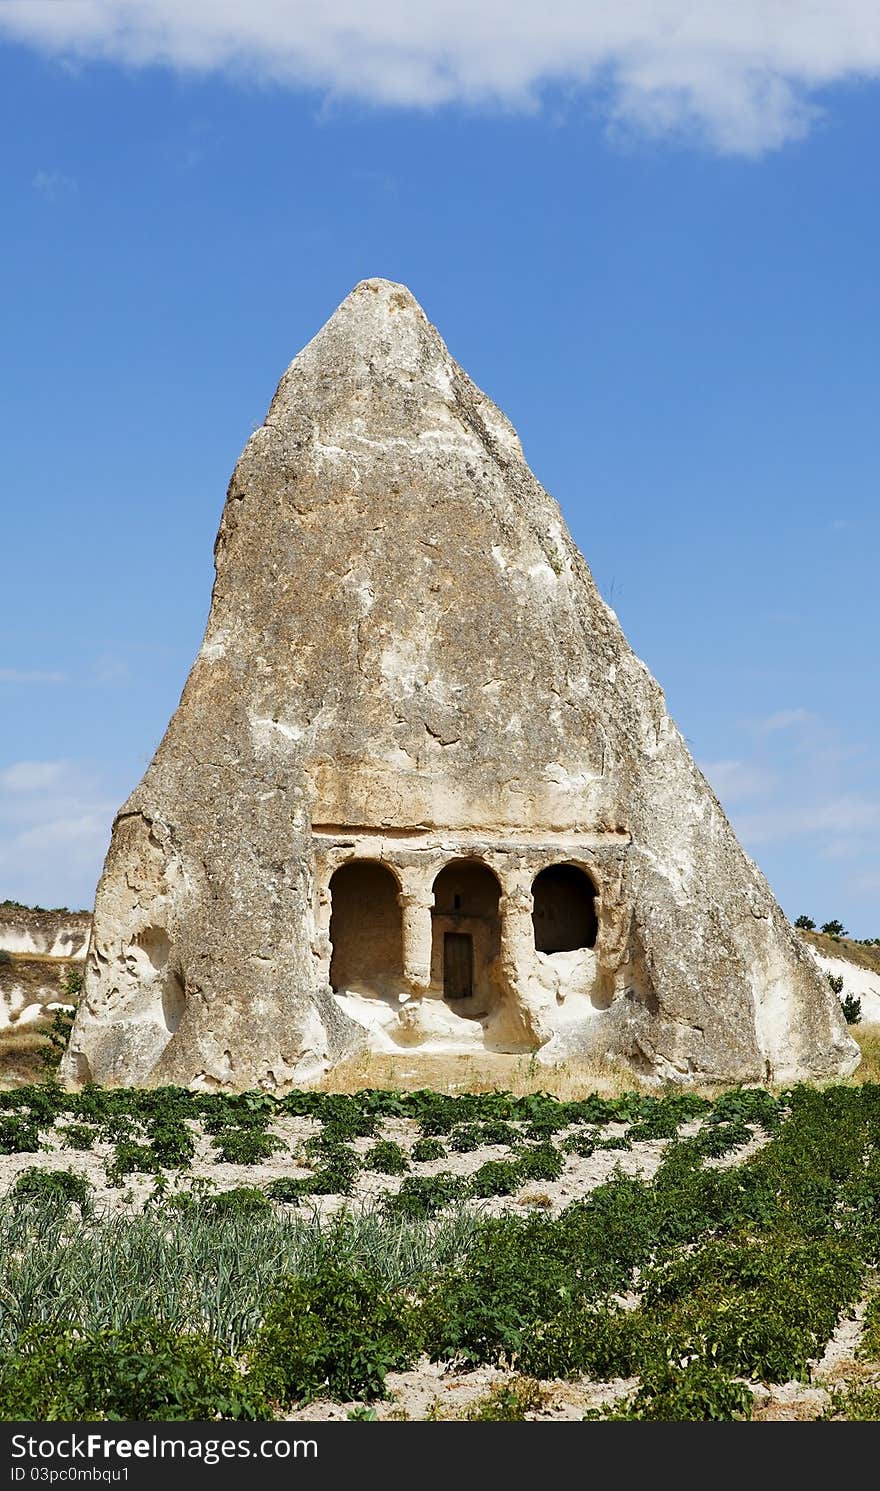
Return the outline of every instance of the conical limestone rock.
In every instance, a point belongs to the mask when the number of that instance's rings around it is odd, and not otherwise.
[[[849,1073],[859,1060],[836,1001],[742,848],[667,712],[661,690],[631,650],[569,535],[558,508],[527,468],[514,429],[460,369],[408,290],[383,280],[361,282],[283,376],[265,423],[248,441],[230,485],[216,546],[216,578],[206,635],[171,723],[145,776],[118,815],[97,896],[85,985],[63,1070],[68,1079],[278,1088],[312,1077],[364,1041],[384,1047],[539,1049],[543,1060],[607,1052],[660,1079],[784,1080]]]

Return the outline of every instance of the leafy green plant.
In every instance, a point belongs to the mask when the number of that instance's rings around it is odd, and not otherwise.
[[[557,1179],[562,1175],[565,1165],[563,1155],[550,1143],[541,1143],[530,1146],[524,1150],[517,1161],[516,1166],[520,1182],[539,1180],[552,1181]]]
[[[384,1140],[376,1143],[365,1153],[363,1161],[364,1168],[373,1170],[388,1175],[402,1175],[409,1169],[409,1161],[405,1152],[399,1144],[393,1141]]]
[[[410,1155],[412,1161],[418,1163],[445,1159],[448,1151],[439,1139],[431,1137],[421,1137],[412,1144]]]
[[[248,1166],[263,1163],[284,1146],[278,1138],[256,1128],[227,1128],[217,1135],[215,1147],[215,1159],[224,1163]]]
[[[91,1125],[71,1123],[58,1130],[59,1137],[66,1148],[81,1151],[92,1150],[99,1133],[98,1127]]]
[[[816,924],[814,920],[807,915],[803,914],[795,918],[794,926],[799,929],[806,930],[815,930]]]
[[[521,1185],[521,1175],[519,1167],[515,1162],[494,1160],[486,1162],[470,1177],[469,1188],[470,1194],[477,1198],[511,1195]]]
[[[266,1401],[238,1370],[232,1358],[217,1341],[205,1335],[176,1332],[159,1321],[142,1319],[120,1330],[79,1334],[72,1330],[25,1336],[14,1354],[0,1363],[0,1416],[3,1420],[90,1421],[98,1419],[163,1420],[267,1419],[270,1412]]]
[[[419,1349],[416,1313],[397,1295],[382,1288],[375,1278],[350,1269],[333,1260],[324,1259],[314,1274],[284,1278],[275,1286],[264,1321],[248,1354],[251,1373],[271,1398],[286,1406],[324,1396],[346,1399],[383,1397],[386,1371],[411,1365]]]
[[[383,1204],[386,1212],[392,1216],[417,1220],[429,1218],[448,1207],[466,1193],[467,1183],[460,1178],[448,1173],[442,1172],[433,1176],[423,1176],[409,1175],[404,1178],[396,1194],[385,1197]]]
[[[621,1408],[608,1414],[608,1419],[679,1421],[689,1422],[747,1420],[752,1417],[753,1397],[747,1385],[733,1379],[700,1359],[680,1366],[667,1362],[645,1374],[635,1395]]]
[[[853,1025],[861,1022],[861,999],[848,993],[842,1001],[841,1008],[847,1024]]]
[[[11,1194],[16,1201],[43,1204],[66,1211],[72,1203],[76,1205],[83,1216],[92,1210],[93,1187],[86,1177],[69,1171],[44,1169],[37,1167],[30,1167],[19,1173],[11,1189]]]
[[[39,1150],[40,1142],[39,1128],[28,1118],[11,1115],[0,1119],[0,1154],[9,1155],[20,1153],[34,1153]]]

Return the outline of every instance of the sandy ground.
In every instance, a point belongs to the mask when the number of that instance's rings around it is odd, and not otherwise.
[[[651,1180],[661,1162],[669,1140],[637,1140],[630,1150],[597,1150],[589,1157],[567,1154],[563,1173],[557,1181],[527,1181],[514,1195],[471,1202],[482,1214],[497,1215],[512,1205],[539,1206],[551,1216],[609,1179],[614,1171]],[[302,1151],[308,1138],[322,1131],[320,1122],[309,1118],[284,1118],[271,1127],[284,1146],[271,1160],[255,1165],[237,1165],[219,1162],[214,1157],[214,1140],[202,1134],[198,1125],[187,1120],[197,1144],[193,1164],[183,1171],[163,1170],[164,1182],[170,1190],[188,1190],[194,1181],[209,1182],[213,1189],[224,1190],[239,1186],[262,1187],[280,1176],[305,1177],[313,1171]],[[113,1160],[113,1145],[99,1141],[90,1152],[65,1149],[56,1128],[43,1136],[43,1148],[37,1153],[0,1156],[0,1193],[4,1193],[22,1171],[32,1167],[67,1170],[86,1176],[94,1187],[97,1210],[110,1212],[142,1205],[154,1191],[157,1176],[133,1173],[125,1177],[120,1187],[107,1184],[107,1171]],[[368,1206],[399,1189],[402,1178],[362,1169],[358,1174],[352,1197],[331,1196],[309,1198],[305,1205],[326,1216],[349,1206]],[[413,1164],[410,1173],[429,1177],[444,1172],[467,1178],[488,1160],[510,1160],[514,1154],[506,1145],[484,1145],[469,1153],[459,1153],[449,1149],[445,1158]],[[421,1132],[415,1120],[392,1119],[378,1125],[375,1136],[353,1140],[352,1147],[362,1156],[380,1139],[394,1140],[408,1151]],[[747,1145],[716,1163],[738,1163],[766,1140],[759,1134]],[[623,1137],[628,1125],[612,1122],[600,1129],[601,1140]],[[699,1122],[683,1125],[679,1132],[684,1138],[698,1131]],[[559,1131],[554,1139],[557,1147],[577,1128]]]

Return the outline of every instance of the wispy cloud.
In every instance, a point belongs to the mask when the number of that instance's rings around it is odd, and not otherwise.
[[[765,768],[734,759],[700,763],[703,771],[719,797],[725,802],[738,802],[759,796],[771,790],[775,781],[774,774]]]
[[[0,683],[48,685],[63,683],[67,682],[67,675],[60,671],[52,671],[9,668],[0,668]]]
[[[79,763],[61,758],[53,760],[14,762],[0,769],[0,895],[45,905],[90,905],[108,843],[113,817],[123,794],[110,792],[106,783],[93,771]]]
[[[78,182],[75,178],[58,171],[38,170],[32,179],[32,186],[37,193],[48,201],[53,203],[76,194],[78,190]],[[2,14],[0,14],[0,28],[2,28]]]
[[[389,106],[429,107],[456,104],[535,109],[547,89],[559,84],[571,94],[587,90],[603,109],[611,131],[697,136],[721,152],[754,156],[804,136],[820,112],[823,89],[880,74],[880,21],[875,0],[629,0],[615,4],[601,0],[429,0],[326,0],[323,4],[252,0],[101,0],[48,4],[43,0],[18,0],[0,7],[0,33],[64,58],[98,58],[135,66],[162,65],[193,71],[224,71]]]
[[[766,735],[780,731],[814,724],[818,718],[813,712],[803,708],[799,707],[780,710],[754,722],[754,731],[760,735]]]

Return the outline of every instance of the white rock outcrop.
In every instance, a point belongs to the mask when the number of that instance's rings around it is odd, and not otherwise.
[[[70,1080],[280,1087],[312,1077],[371,1035],[412,1050],[468,1033],[464,1045],[539,1052],[549,1061],[608,1051],[656,1079],[782,1080],[849,1073],[859,1058],[833,995],[735,835],[667,712],[661,690],[629,647],[552,500],[528,469],[512,425],[463,372],[406,288],[379,279],[360,283],[283,376],[264,425],[251,437],[233,475],[216,544],[216,579],[206,634],[173,719],[143,780],[119,813],[97,895],[84,992],[63,1071]]]

